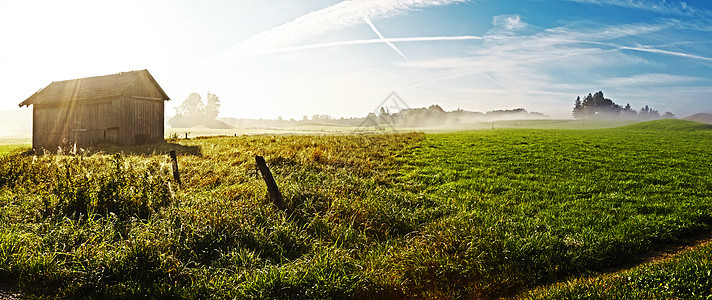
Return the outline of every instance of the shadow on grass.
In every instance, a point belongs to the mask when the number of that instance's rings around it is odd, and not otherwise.
[[[175,150],[178,156],[185,155],[202,156],[201,146],[188,146],[170,142],[160,142],[156,143],[134,146],[121,146],[113,144],[101,144],[94,146],[85,148],[79,147],[74,148],[69,146],[63,148],[59,147],[51,151],[46,149],[38,150],[31,149],[22,153],[26,155],[46,155],[57,154],[72,155],[79,154],[77,155],[114,154],[145,155],[151,156],[154,155],[166,155],[171,151]]]

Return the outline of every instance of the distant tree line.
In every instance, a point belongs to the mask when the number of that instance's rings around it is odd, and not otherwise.
[[[670,112],[666,112],[661,116],[658,111],[653,109],[646,105],[638,111],[635,110],[628,104],[621,106],[612,101],[611,99],[605,98],[603,92],[600,91],[592,95],[590,93],[582,99],[579,96],[575,101],[572,113],[574,118],[581,119],[603,118],[604,119],[629,119],[650,120],[664,118],[675,118],[674,114]]]
[[[299,121],[292,118],[286,120],[279,116],[276,120],[258,119],[223,118],[217,120],[220,106],[220,100],[217,95],[207,92],[206,101],[197,93],[191,93],[176,109],[176,115],[168,120],[168,124],[174,128],[180,128],[203,127],[216,129],[238,127],[280,128],[317,123],[344,126],[368,126],[385,127],[389,126],[410,127],[436,127],[471,122],[484,122],[507,119],[523,119],[548,118],[544,114],[536,112],[529,112],[523,108],[489,111],[485,113],[470,111],[459,109],[452,111],[445,111],[441,106],[436,104],[421,108],[408,108],[395,112],[391,112],[384,106],[364,117],[337,118],[324,114],[316,114],[309,118],[306,114]]]
[[[432,127],[458,123],[459,121],[455,116],[448,113],[440,105],[432,105],[426,108],[412,108],[406,109],[393,113],[388,112],[384,107],[381,107],[378,114],[372,112],[367,117],[367,119],[376,120],[376,123],[383,124],[389,124],[410,127]]]
[[[258,119],[221,118],[225,123],[238,127],[280,128],[301,125],[307,125],[311,123],[328,124],[343,126],[373,126],[385,128],[389,126],[408,127],[434,127],[459,124],[470,122],[485,122],[494,120],[548,118],[544,114],[536,112],[529,112],[523,108],[489,111],[485,113],[459,109],[452,111],[445,111],[440,105],[430,105],[429,107],[404,109],[397,112],[390,112],[387,108],[382,107],[364,117],[337,118],[322,114],[316,114],[311,117],[305,115],[299,120],[292,119],[286,120],[280,117],[276,120]]]
[[[432,105],[426,108],[408,108],[392,114],[387,111],[382,107],[378,113],[370,113],[366,119],[378,120],[378,124],[390,124],[407,127],[433,127],[458,124],[468,122],[489,121],[497,119],[518,119],[541,118],[547,118],[544,114],[536,112],[529,112],[522,108],[489,111],[485,113],[469,111],[459,109],[452,111],[445,111],[440,105]]]

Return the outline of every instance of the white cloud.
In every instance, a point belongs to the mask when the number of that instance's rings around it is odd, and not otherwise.
[[[660,0],[568,0],[574,2],[601,5],[606,5],[623,7],[632,8],[670,14],[687,15],[703,14],[709,16],[711,12],[701,9],[697,9],[689,5],[685,2]]]
[[[583,67],[590,63],[597,64],[596,57],[608,56],[599,62],[609,64],[613,58],[612,54],[621,50],[630,48],[607,42],[610,40],[656,32],[667,28],[666,24],[660,25],[639,24],[635,25],[611,26],[612,27],[581,30],[564,27],[555,28],[531,35],[507,36],[487,36],[480,38],[488,43],[483,46],[473,47],[467,57],[428,60],[402,64],[403,66],[424,69],[436,69],[469,70],[477,72],[506,70],[509,66],[519,66],[542,63],[570,66],[570,61],[575,59],[577,67]],[[589,58],[585,62],[581,57]]]
[[[486,35],[391,37],[384,37],[370,21],[393,16],[428,6],[453,4],[461,1],[374,1],[345,1],[330,7],[301,16],[293,21],[274,28],[235,46],[222,57],[229,58],[258,56],[279,53],[284,54],[259,58],[269,64],[279,59],[280,73],[292,70],[302,70],[276,78],[271,73],[262,77],[255,75],[256,69],[244,68],[246,76],[236,81],[244,81],[245,90],[258,85],[260,78],[274,88],[259,89],[263,95],[241,98],[298,99],[329,99],[335,94],[345,95],[340,100],[345,103],[361,103],[365,99],[380,98],[395,89],[414,106],[432,104],[434,97],[446,103],[473,104],[465,109],[484,110],[525,106],[558,117],[570,117],[570,103],[577,94],[603,89],[609,91],[604,85],[610,85],[612,91],[635,90],[640,92],[630,99],[652,97],[650,92],[639,86],[646,85],[693,82],[694,78],[661,74],[652,74],[607,80],[601,71],[611,67],[666,67],[664,62],[649,61],[649,55],[640,55],[641,51],[661,55],[709,61],[707,57],[683,52],[695,48],[679,49],[665,41],[666,47],[654,43],[658,37],[680,30],[691,30],[687,21],[683,24],[674,20],[657,20],[655,24],[644,23],[609,26],[575,23],[569,25],[547,29],[527,24],[523,15],[501,15],[492,17],[492,28]],[[323,48],[384,43],[405,58],[401,49],[406,50],[412,60],[405,62],[388,57],[384,63],[369,65],[373,57],[355,57],[353,68],[343,67],[352,57],[331,62],[325,54],[338,52]],[[369,25],[379,38],[322,42],[315,38],[334,30],[343,29],[358,24]],[[426,56],[413,49],[433,49],[433,42],[453,44],[441,55]],[[328,76],[316,74],[312,77],[302,78],[301,73],[319,66],[321,61],[328,61]],[[359,55],[363,48],[338,49],[342,59],[346,53]],[[304,110],[309,100],[292,109],[296,111]],[[408,47],[405,42],[417,42],[419,47]],[[306,79],[317,80],[314,84],[304,85]],[[376,70],[362,71],[370,66],[379,66]],[[641,46],[635,42],[644,42],[656,46]],[[613,86],[613,80],[617,80],[619,85]],[[341,115],[354,115],[352,111]],[[663,104],[655,108],[665,109]],[[240,61],[246,63],[256,59]]]
[[[511,106],[520,103],[529,103],[531,109],[547,111],[558,117],[566,117],[570,115],[570,110],[567,105],[561,106],[561,101],[568,101],[567,97],[592,89],[601,88],[596,74],[579,77],[595,68],[615,66],[637,66],[648,63],[643,59],[633,55],[623,47],[610,41],[622,42],[628,39],[663,31],[671,27],[668,23],[661,24],[637,24],[605,27],[601,28],[582,28],[560,27],[541,31],[537,33],[526,35],[520,31],[513,34],[482,37],[483,43],[470,46],[466,56],[416,61],[398,64],[403,67],[420,70],[432,77],[404,86],[401,90],[451,89],[466,84],[472,88],[461,90],[461,97],[472,99],[489,99],[488,105]],[[495,22],[504,29],[510,24],[514,30],[521,21],[509,16],[500,18]],[[684,80],[680,77],[649,76],[636,79],[641,82],[645,80]],[[489,80],[495,84],[482,84],[482,80]]]
[[[581,42],[588,43],[597,42],[601,43],[605,41],[634,36],[638,36],[651,33],[658,32],[673,26],[672,22],[666,22],[657,24],[627,24],[615,26],[611,26],[602,28],[584,29],[575,29],[567,27],[558,27],[546,30],[545,33],[539,34],[539,36],[545,36],[547,40],[554,42],[560,41],[564,43],[577,42]]]
[[[626,77],[620,77],[605,79],[598,82],[603,86],[612,87],[641,86],[649,86],[672,85],[695,82],[703,79],[701,78],[688,76],[674,75],[662,73],[650,73],[648,74],[642,74]]]
[[[435,6],[442,6],[466,2],[470,0],[347,0],[326,8],[303,15],[290,22],[271,29],[249,39],[237,45],[225,52],[220,56],[248,56],[265,52],[269,52],[296,45],[302,42],[334,30],[342,29],[353,25],[363,23],[366,18],[370,20],[395,16],[417,9]]]
[[[522,21],[520,15],[501,15],[493,17],[493,28],[491,32],[494,34],[506,34],[504,35],[512,34],[526,27],[528,25]]]

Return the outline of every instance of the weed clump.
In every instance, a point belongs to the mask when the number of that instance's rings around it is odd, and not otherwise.
[[[160,166],[153,162],[136,168],[128,163],[123,155],[117,154],[111,157],[57,156],[40,157],[19,154],[0,157],[0,187],[15,193],[34,193],[41,196],[45,217],[56,216],[65,216],[78,219],[94,213],[104,216],[112,214],[122,219],[137,218],[146,219],[163,207],[167,206],[173,197],[170,180],[165,171],[160,171]]]

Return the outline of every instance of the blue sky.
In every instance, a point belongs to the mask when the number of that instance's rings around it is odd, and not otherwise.
[[[629,102],[636,110],[647,104],[661,112],[670,111],[681,117],[700,112],[712,113],[712,28],[712,1],[604,0],[540,1],[433,0],[291,1],[276,0],[210,1],[129,0],[121,1],[0,1],[0,87],[3,91],[0,110],[11,110],[38,89],[54,81],[147,68],[172,98],[166,112],[169,117],[190,92],[213,92],[222,99],[222,117],[275,118],[299,118],[303,115],[362,116],[373,110],[391,91],[396,91],[412,107],[439,104],[448,110],[461,109],[480,111],[521,107],[559,118],[569,118],[574,98],[599,91],[623,106]]]

